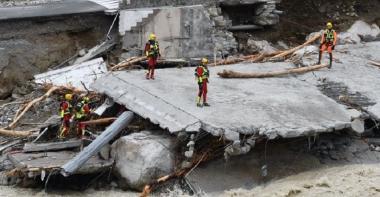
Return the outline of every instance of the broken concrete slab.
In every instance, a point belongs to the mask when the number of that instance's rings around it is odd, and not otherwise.
[[[58,142],[44,143],[25,143],[24,146],[23,151],[26,152],[34,152],[53,151],[70,149],[77,148],[81,146],[82,145],[82,141],[80,140],[69,140],[67,141]]]
[[[67,67],[61,69],[55,70],[40,74],[34,76],[36,83],[44,84],[45,83],[50,83],[57,86],[72,86],[81,90],[85,90],[82,83],[88,88],[91,83],[96,79],[102,76],[107,72],[107,68],[105,62],[101,57],[96,59],[79,64]]]
[[[109,50],[114,46],[115,46],[117,42],[116,43],[115,39],[107,39],[107,40],[96,46],[92,48],[85,54],[83,56],[76,59],[73,64],[80,64],[84,62],[88,61],[96,57],[98,57],[102,54]]]
[[[354,45],[347,45],[336,47],[336,53],[334,53],[335,60],[331,70],[322,70],[314,75],[310,73],[298,77],[309,82],[316,85],[320,83],[317,78],[323,78],[328,81],[341,84],[347,87],[349,91],[342,92],[341,95],[347,94],[350,100],[350,95],[359,95],[363,98],[361,103],[359,103],[363,109],[368,111],[375,119],[380,120],[380,92],[375,89],[380,86],[380,80],[378,76],[380,75],[380,70],[378,67],[368,64],[368,60],[380,60],[380,54],[377,52],[380,47],[380,42],[373,42]],[[316,60],[317,56],[317,51],[314,56],[305,57],[305,61],[311,62]],[[324,61],[328,61],[327,56]]]
[[[350,115],[343,105],[338,104],[333,100],[322,94],[317,87],[293,77],[283,78],[259,79],[222,79],[217,76],[218,72],[228,68],[243,72],[278,70],[293,67],[288,63],[265,63],[263,64],[239,64],[231,66],[210,67],[209,102],[212,106],[208,108],[197,108],[195,103],[198,87],[194,79],[194,68],[171,69],[157,70],[157,77],[155,81],[149,81],[144,78],[144,71],[120,72],[110,73],[94,82],[91,87],[98,92],[107,94],[117,102],[124,105],[130,110],[172,132],[187,131],[195,132],[202,129],[217,136],[224,136],[231,141],[239,138],[239,133],[246,134],[253,134],[272,138],[279,137],[287,138],[308,135],[350,127]]]

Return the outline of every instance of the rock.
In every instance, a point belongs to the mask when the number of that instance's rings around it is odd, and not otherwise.
[[[359,44],[361,41],[360,37],[356,34],[355,34],[348,32],[343,32],[338,34],[338,39],[337,43],[338,45],[353,44]]]
[[[357,35],[362,39],[362,41],[368,42],[376,40],[376,39],[380,34],[380,29],[376,24],[370,25],[363,21],[359,20],[353,24],[347,32]]]
[[[323,30],[318,31],[320,32],[314,32],[309,34],[306,38],[306,40],[309,40],[319,34],[322,35],[323,34]],[[317,40],[316,43],[318,42],[318,43],[321,41]]]
[[[110,156],[111,146],[108,144],[103,147],[102,148],[99,153],[99,156],[104,160],[109,160]]]
[[[223,16],[218,16],[213,19],[215,23],[216,26],[219,27],[225,27],[226,25],[226,21],[225,21]]]
[[[286,43],[282,41],[278,41],[277,44],[281,49],[285,50],[289,49],[289,47]]]
[[[360,118],[358,118],[354,119],[351,123],[351,127],[353,131],[360,135],[362,135],[364,133],[365,129],[365,125],[364,120]]]
[[[276,51],[278,50],[272,46],[271,45],[268,41],[265,40],[259,41],[251,39],[248,39],[247,43],[246,52],[251,54],[258,53],[272,53]]]
[[[115,161],[115,172],[119,179],[119,187],[126,189],[130,188],[136,190],[142,191],[145,185],[158,178],[172,173],[175,166],[175,153],[174,155],[175,143],[167,136],[162,136],[150,133],[145,131],[146,132],[134,133],[121,138],[112,145],[111,154]]]

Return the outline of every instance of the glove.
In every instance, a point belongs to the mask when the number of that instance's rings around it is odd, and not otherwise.
[[[335,45],[333,45],[332,48],[332,50],[335,50]]]

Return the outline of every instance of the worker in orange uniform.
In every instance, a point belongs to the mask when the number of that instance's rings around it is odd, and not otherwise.
[[[64,138],[68,136],[70,129],[70,123],[72,119],[72,105],[71,103],[73,99],[73,95],[71,94],[67,94],[64,96],[64,100],[60,103],[60,115],[62,122],[60,129],[59,138]]]
[[[82,123],[87,120],[91,112],[89,104],[89,97],[86,96],[82,98],[82,101],[77,104],[75,108],[75,119],[77,127],[77,135],[80,139],[81,138],[84,136],[85,128],[86,125]]]
[[[208,62],[208,59],[204,58],[202,58],[201,63],[200,65],[196,67],[195,71],[195,75],[199,88],[199,90],[197,98],[197,106],[200,107],[206,106],[210,106],[207,102],[207,85],[209,82],[208,77],[209,79],[209,70],[207,66]],[[201,100],[203,96],[203,105],[201,104]]]
[[[332,62],[333,58],[332,52],[335,48],[337,41],[337,34],[335,30],[333,28],[333,24],[330,22],[328,22],[326,26],[327,27],[326,30],[324,30],[321,41],[320,49],[319,54],[319,59],[317,64],[321,64],[321,60],[323,52],[327,50],[329,54],[330,59],[329,70],[332,66]]]
[[[150,34],[148,42],[146,43],[145,50],[144,49],[145,54],[148,59],[148,71],[146,75],[146,79],[155,79],[154,76],[154,72],[157,64],[157,60],[160,56],[161,57],[159,45],[158,41],[156,39],[156,35],[152,33],[153,34]]]

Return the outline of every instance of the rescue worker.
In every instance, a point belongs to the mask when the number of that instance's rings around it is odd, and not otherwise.
[[[80,139],[81,138],[84,136],[85,128],[86,125],[82,123],[84,122],[82,121],[86,121],[88,118],[91,112],[89,104],[89,98],[86,96],[82,98],[81,102],[78,102],[75,108],[75,119],[76,123],[77,135]]]
[[[207,66],[208,62],[208,59],[206,58],[202,58],[201,63],[200,65],[196,67],[195,71],[195,75],[199,88],[197,99],[197,106],[199,107],[206,106],[210,106],[207,102],[207,83],[209,82],[208,77],[209,79],[209,71]],[[203,97],[203,105],[201,104],[201,100]]]
[[[148,42],[146,44],[144,52],[146,56],[148,59],[148,70],[146,75],[146,79],[153,79],[154,81],[154,74],[155,68],[157,64],[157,60],[160,56],[161,57],[159,45],[158,41],[156,39],[156,35],[152,33],[153,34],[150,34]]]
[[[328,22],[326,26],[326,30],[324,30],[321,40],[319,55],[319,59],[317,64],[321,64],[321,59],[324,51],[328,50],[330,60],[329,69],[332,67],[332,63],[333,57],[332,52],[335,48],[337,40],[337,34],[335,30],[333,28],[333,24],[330,22]]]
[[[60,115],[62,122],[60,129],[59,138],[65,138],[69,134],[70,128],[70,123],[72,119],[72,106],[71,101],[72,103],[73,95],[71,94],[65,94],[64,99],[60,104]]]

